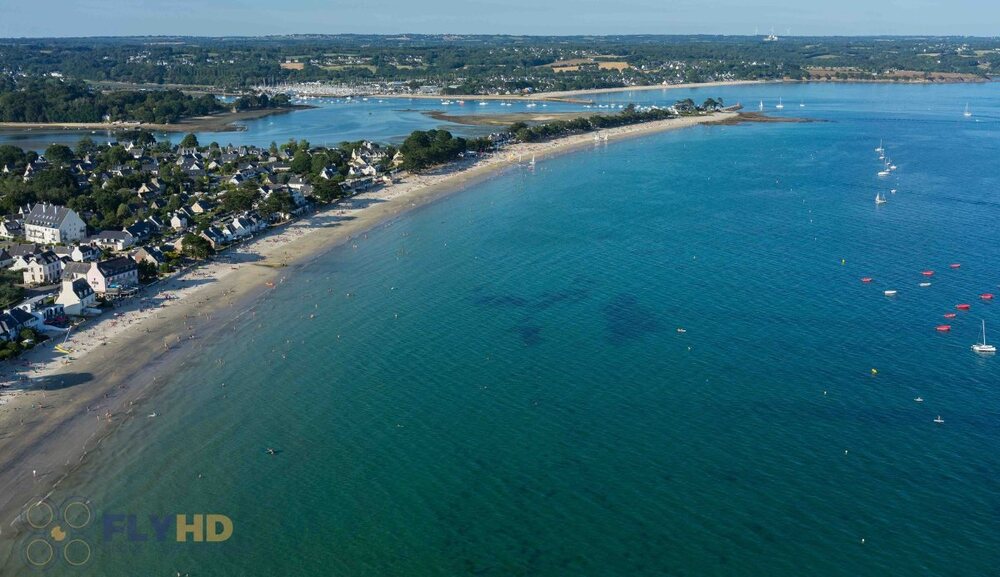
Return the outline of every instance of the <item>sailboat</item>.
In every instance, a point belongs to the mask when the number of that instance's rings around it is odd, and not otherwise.
[[[974,344],[970,347],[974,352],[982,354],[991,354],[996,352],[996,347],[993,345],[987,344],[986,340],[985,327],[985,319],[982,322],[982,342]]]
[[[64,339],[62,342],[54,346],[54,350],[64,354],[71,354],[75,352],[74,350],[66,346],[69,337],[71,332],[74,327],[72,325],[66,332]]]
[[[966,117],[971,117],[972,115],[968,104],[967,103],[963,114]]]
[[[758,110],[762,112],[763,110],[764,112],[764,105],[762,100],[760,100]]]
[[[878,147],[874,151],[880,154],[884,153],[884,148],[882,140],[880,138],[880,143]]]
[[[888,165],[886,165],[883,169],[883,170],[878,171],[877,176],[881,177],[885,177],[890,175],[890,171]]]
[[[535,155],[532,155],[532,157],[529,163],[529,166],[534,167],[536,163]]]
[[[784,106],[780,97],[779,98],[779,103],[776,105],[775,106],[776,109],[783,109],[784,107]]]
[[[888,202],[882,193],[877,193],[875,200],[876,205],[886,204],[884,203]]]

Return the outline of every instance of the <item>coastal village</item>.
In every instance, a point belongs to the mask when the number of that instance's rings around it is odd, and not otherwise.
[[[74,326],[114,309],[122,302],[136,297],[143,286],[158,283],[210,256],[313,211],[317,202],[332,201],[377,187],[390,186],[402,159],[401,153],[366,141],[337,150],[311,149],[304,143],[266,149],[252,146],[165,146],[128,140],[95,147],[91,153],[64,158],[59,168],[71,175],[80,191],[99,191],[131,183],[117,212],[128,222],[119,228],[94,230],[103,217],[98,210],[76,210],[68,206],[41,201],[23,206],[0,221],[0,264],[10,281],[23,288],[23,300],[8,305],[0,315],[0,360],[9,358],[47,338],[65,338]],[[21,166],[10,162],[0,167],[4,176],[15,176],[27,183],[55,166],[53,160],[33,153]],[[121,163],[108,167],[100,157],[119,149],[127,155]],[[68,356],[75,351],[57,343],[56,350]]]
[[[35,201],[22,204],[0,219],[0,269],[5,284],[0,287],[7,302],[0,314],[0,360],[10,359],[50,338],[62,339],[52,348],[68,358],[78,352],[65,343],[73,329],[139,296],[143,286],[158,285],[195,267],[210,257],[315,212],[319,205],[338,204],[363,193],[397,186],[403,180],[420,184],[416,170],[494,155],[514,144],[545,147],[553,137],[591,132],[724,110],[721,102],[710,98],[700,107],[687,98],[666,109],[638,110],[631,107],[615,116],[593,116],[530,126],[520,123],[506,130],[468,141],[443,131],[415,131],[399,148],[366,141],[343,143],[337,148],[313,147],[304,141],[266,147],[221,145],[199,146],[194,135],[188,135],[177,145],[156,142],[148,133],[138,132],[133,138],[97,145],[85,137],[74,152],[65,145],[53,145],[41,155],[7,146],[0,153],[2,182],[29,186],[58,177],[70,181],[65,203],[55,202],[59,194],[48,189],[34,190]],[[28,193],[29,188],[6,194],[5,198]]]

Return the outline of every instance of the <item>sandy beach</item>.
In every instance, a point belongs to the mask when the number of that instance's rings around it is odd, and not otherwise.
[[[171,364],[199,351],[200,345],[225,331],[232,321],[251,310],[255,302],[270,291],[279,289],[284,275],[330,248],[345,243],[413,208],[419,207],[489,177],[532,156],[538,160],[594,145],[595,135],[610,142],[707,123],[730,121],[738,116],[734,113],[718,113],[706,116],[685,117],[574,135],[548,142],[515,145],[497,154],[456,163],[419,174],[405,174],[394,184],[352,197],[223,253],[212,260],[144,289],[137,297],[73,330],[65,345],[74,352],[65,356],[52,349],[63,337],[55,337],[14,361],[0,364],[0,427],[0,540],[12,532],[11,525],[25,504],[47,494],[85,460],[86,454],[117,429],[119,424],[141,412],[142,403],[155,395],[158,375],[170,370]]]

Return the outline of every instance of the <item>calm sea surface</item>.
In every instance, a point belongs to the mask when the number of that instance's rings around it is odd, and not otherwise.
[[[84,567],[59,567],[63,575],[283,575],[398,576],[733,575],[747,576],[990,575],[1000,563],[1000,360],[972,354],[982,318],[1000,340],[1000,307],[977,297],[1000,289],[1000,121],[1000,86],[813,85],[600,96],[601,102],[667,103],[686,95],[787,105],[778,115],[810,117],[824,122],[702,127],[602,146],[512,170],[391,223],[297,268],[257,307],[180,368],[160,375],[167,389],[138,410],[160,415],[131,421],[54,498],[89,498],[96,516],[86,535],[94,554]],[[101,536],[100,515],[133,513],[148,534],[148,515],[218,513],[233,519],[234,536],[221,545],[136,542]],[[890,179],[876,178],[880,138],[898,169]],[[413,128],[391,116],[377,120],[376,132],[402,134]],[[962,301],[971,305],[944,335],[934,329]],[[262,121],[307,123],[310,111]],[[935,270],[931,287],[919,287],[925,269]],[[873,197],[881,190],[890,202],[877,208]],[[967,101],[976,116],[961,116]]]

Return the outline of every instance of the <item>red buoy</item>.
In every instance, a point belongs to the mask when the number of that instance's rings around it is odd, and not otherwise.
[[[951,269],[956,269],[960,268],[961,264],[959,263],[953,263],[949,265]]]
[[[959,310],[968,310],[970,309],[970,305],[968,304],[957,304],[956,307]]]
[[[926,270],[922,272],[922,275],[929,277],[934,275],[934,271],[932,270]]]
[[[951,327],[950,325],[944,324],[942,325],[938,325],[935,329],[939,332],[946,332],[950,331]]]
[[[992,300],[995,296],[991,293],[984,293],[980,295],[980,298],[984,300]]]
[[[944,316],[944,318],[951,319],[956,317],[957,316],[956,313],[946,313],[942,316]]]
[[[864,283],[868,283],[872,282],[873,279],[870,277],[862,277],[860,281]]]

